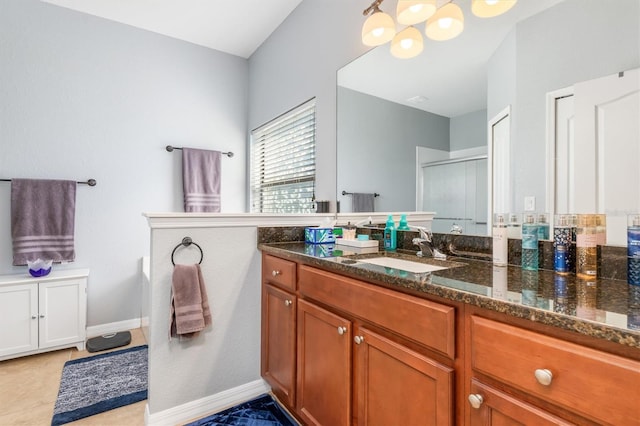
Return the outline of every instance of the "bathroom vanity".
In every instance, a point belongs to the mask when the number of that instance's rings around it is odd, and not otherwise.
[[[540,271],[531,276],[512,266],[496,270],[489,262],[459,258],[441,261],[402,254],[379,253],[363,255],[338,253],[326,258],[316,254],[304,243],[259,243],[262,254],[262,374],[279,400],[305,424],[337,425],[364,424],[486,425],[497,424],[640,424],[640,333],[625,315],[636,303],[634,289],[620,280],[599,280],[585,283],[569,276],[559,278],[552,272]],[[395,257],[446,268],[429,272],[411,272],[362,261],[372,257]]]

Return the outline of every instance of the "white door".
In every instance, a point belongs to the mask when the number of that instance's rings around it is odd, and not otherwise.
[[[640,70],[636,69],[629,71],[580,83],[574,85],[574,101],[575,111],[574,122],[573,183],[573,200],[575,213],[604,213],[607,217],[607,244],[626,246],[626,214],[640,212]]]
[[[12,285],[0,287],[0,312],[2,316],[2,323],[0,327],[0,357],[38,349],[38,289],[37,284],[33,284],[28,284]]]
[[[56,282],[45,282],[39,284],[39,338],[40,348],[52,347],[80,342],[84,343],[86,322],[86,296],[85,292],[86,286],[85,281],[81,279]]]

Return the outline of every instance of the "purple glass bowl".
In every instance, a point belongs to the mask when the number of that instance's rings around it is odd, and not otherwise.
[[[52,268],[51,267],[47,269],[41,269],[35,270],[29,269],[29,272],[31,276],[36,277],[42,277],[48,275],[51,271]]]

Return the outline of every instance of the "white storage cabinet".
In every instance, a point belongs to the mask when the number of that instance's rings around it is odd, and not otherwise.
[[[0,309],[2,320],[2,327],[0,327],[0,360],[12,358],[75,346],[79,350],[85,349],[86,329],[86,292],[89,269],[84,269],[54,271],[45,277],[35,278],[27,274],[0,276]]]

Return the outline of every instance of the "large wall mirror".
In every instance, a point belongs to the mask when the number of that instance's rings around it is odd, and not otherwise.
[[[448,232],[452,223],[458,222],[466,234],[486,235],[489,231],[491,215],[497,200],[503,203],[501,210],[523,213],[525,198],[535,211],[553,213],[548,197],[548,175],[556,179],[554,164],[547,164],[547,95],[580,82],[640,67],[640,0],[560,0],[520,1],[505,15],[485,20],[472,16],[469,0],[459,2],[465,14],[465,30],[458,38],[443,43],[425,39],[425,49],[418,57],[406,60],[393,58],[387,44],[376,48],[338,70],[337,107],[337,195],[341,212],[353,212],[351,193],[376,193],[374,211],[435,211],[434,232]],[[506,134],[507,156],[501,159],[493,153],[488,123],[495,121],[506,107],[510,112]],[[640,193],[640,182],[631,182],[635,191]],[[387,0],[389,10],[395,9],[395,1]],[[492,177],[503,176],[497,188]]]

